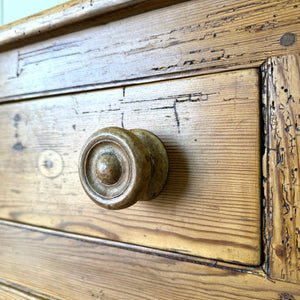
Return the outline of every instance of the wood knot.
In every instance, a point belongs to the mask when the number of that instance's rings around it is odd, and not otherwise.
[[[280,45],[288,47],[289,46],[293,45],[295,43],[296,39],[296,35],[292,33],[288,32],[289,33],[285,33],[280,39]]]
[[[275,248],[275,252],[278,257],[280,257],[284,258],[286,255],[286,249],[283,245],[279,245]]]

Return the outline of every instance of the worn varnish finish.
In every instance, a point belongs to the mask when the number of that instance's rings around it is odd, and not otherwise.
[[[264,183],[266,203],[265,237],[266,249],[266,271],[272,278],[294,282],[300,282],[300,217],[299,213],[300,201],[300,60],[299,56],[286,56],[282,57],[269,59],[262,67],[264,77],[263,88],[263,95],[266,141],[265,140],[266,149],[264,160]]]
[[[227,1],[194,0],[171,6],[84,30],[2,53],[0,57],[0,101],[13,100],[63,92],[78,91],[139,82],[158,80],[172,76],[182,77],[194,73],[206,73],[229,69],[253,66],[260,66],[267,57],[300,51],[300,8],[299,1],[282,0],[250,1],[233,0]],[[8,38],[5,30],[3,40]],[[130,1],[112,1],[117,2],[132,2]],[[100,5],[101,1],[95,1]]]
[[[23,42],[25,44],[36,35],[39,40],[43,35],[50,34],[54,31],[56,31],[56,35],[58,35],[57,31],[64,27],[73,26],[73,31],[75,25],[80,22],[89,21],[96,16],[99,17],[109,13],[117,11],[125,7],[129,9],[132,5],[136,5],[146,1],[142,0],[88,0],[84,1],[80,0],[73,0],[62,4],[17,21],[10,24],[3,25],[0,29],[0,48],[6,49],[7,45],[12,47],[17,43]]]
[[[3,223],[0,227],[2,262],[0,266],[0,276],[8,282],[17,282],[22,285],[57,299],[87,300],[94,299],[185,299],[289,299],[300,299],[300,292],[299,285],[271,281],[266,278],[263,273],[251,274],[227,268],[210,267],[199,264],[171,259],[167,257],[146,254],[142,253],[104,245],[96,241],[85,241],[75,237],[65,237],[54,232],[37,232],[31,229],[8,226]]]
[[[119,19],[157,8],[184,1],[186,0],[153,0],[149,1],[141,0],[71,0],[46,10],[5,25],[0,28],[0,52],[15,48],[64,34],[95,25],[104,24]]]
[[[260,136],[263,127],[259,123],[260,73],[248,67],[260,67],[268,57],[300,52],[300,6],[297,0],[248,1],[244,0],[207,1],[193,0],[156,10],[148,10],[181,1],[162,0],[146,1],[139,0],[75,1],[3,27],[0,33],[0,219],[0,299],[75,299],[300,299],[299,278],[299,124],[299,57],[270,58],[263,67],[263,96],[266,151],[264,157],[264,241],[265,255],[260,262],[260,161]],[[140,203],[123,211],[113,212],[99,208],[83,193],[77,173],[80,148],[93,132],[105,126],[117,126],[130,129],[140,127],[152,131],[162,139],[170,157],[170,176],[164,191],[156,200]],[[136,86],[129,85],[163,80],[161,83]],[[217,73],[235,69],[248,69],[231,73]],[[189,76],[216,73],[202,78]],[[5,103],[26,98],[23,102]],[[115,89],[98,91],[107,86]]]
[[[0,146],[0,175],[1,179],[0,194],[0,217],[16,221],[141,245],[204,257],[255,265],[260,264],[260,145],[259,122],[259,71],[255,69],[238,71],[125,88],[16,103],[0,105],[0,124],[2,139]],[[160,196],[149,202],[139,202],[123,211],[108,211],[95,205],[85,194],[80,183],[78,173],[78,160],[82,146],[90,135],[98,129],[107,126],[123,126],[128,129],[139,127],[151,131],[163,141],[169,156],[169,178]]]
[[[48,298],[42,297],[44,298],[40,297],[33,296],[29,294],[22,291],[17,290],[7,286],[3,285],[0,284],[0,299],[3,300],[46,300],[50,298],[46,297]],[[0,281],[1,283],[1,278]]]

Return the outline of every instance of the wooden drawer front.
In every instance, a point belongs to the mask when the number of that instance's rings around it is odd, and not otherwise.
[[[259,74],[256,69],[245,70],[137,86],[39,99],[33,101],[9,103],[0,105],[0,130],[1,134],[0,153],[0,218],[108,239],[204,257],[253,265],[260,264],[260,173]],[[140,202],[129,208],[119,211],[110,211],[99,207],[86,196],[79,181],[78,172],[78,160],[81,147],[89,136],[98,129],[108,126],[123,126],[128,129],[139,128],[150,130],[162,140],[166,147],[170,162],[169,178],[164,190],[158,198],[149,202]]]

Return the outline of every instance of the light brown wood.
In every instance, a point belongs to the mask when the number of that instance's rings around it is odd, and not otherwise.
[[[36,297],[23,292],[12,288],[7,286],[3,285],[0,284],[0,299],[3,300],[46,300],[50,298],[46,298]],[[1,282],[1,278],[0,280]]]
[[[0,297],[10,300],[24,296],[55,300],[126,299],[272,299],[289,300],[300,299],[299,212],[299,100],[299,57],[270,58],[264,66],[262,83],[260,71],[248,68],[259,67],[268,57],[300,53],[300,0],[272,0],[258,1],[236,0],[194,0],[183,2],[179,0],[81,0],[74,1],[0,28]],[[148,129],[160,137],[166,145],[170,160],[170,176],[164,191],[156,200],[137,204],[127,210],[114,212],[99,208],[85,194],[80,185],[78,173],[78,158],[82,145],[93,132],[107,126]],[[261,154],[260,141],[264,124],[266,133],[266,151],[263,164],[264,210],[261,214]],[[260,120],[261,83],[263,90],[264,121]],[[200,78],[191,76],[218,73]],[[265,246],[265,256],[261,255],[261,246]],[[230,73],[220,72],[245,69]],[[259,240],[263,234],[264,244]]]
[[[131,5],[133,3],[139,3],[144,0],[92,0],[94,1],[86,0],[85,1],[79,0],[72,0],[33,15],[9,24],[0,27],[0,48],[8,44],[13,43],[22,39],[29,39],[33,36],[42,34],[46,32],[55,30],[73,24],[77,22],[81,22],[87,19],[117,10],[125,6]]]
[[[267,57],[296,52],[300,52],[300,19],[300,4],[286,0],[271,0],[261,1],[235,0],[227,1],[193,0],[90,28],[52,39],[2,53],[0,57],[0,101],[4,101],[37,97],[43,95],[88,90],[147,81],[151,81],[184,76],[252,66],[259,67]]]
[[[2,51],[32,43],[35,41],[40,41],[50,37],[56,36],[97,24],[98,25],[120,18],[132,15],[141,11],[145,11],[175,3],[180,1],[159,0],[161,1],[152,0],[150,4],[143,0],[71,0],[46,10],[5,25],[0,28],[0,51]]]
[[[271,278],[300,283],[300,216],[299,212],[300,202],[300,85],[300,57],[291,55],[282,57],[270,58],[262,67],[264,77],[263,86],[263,96],[265,123],[265,129],[266,139],[265,144],[266,148],[264,158],[264,186],[266,202],[265,213],[266,217],[265,224],[266,262],[265,268]]]
[[[300,298],[300,285],[268,280],[260,271],[255,275],[228,268],[210,267],[204,265],[170,259],[166,257],[151,255],[119,248],[106,246],[96,241],[91,242],[82,240],[80,236],[72,238],[64,237],[53,232],[37,232],[33,229],[16,228],[2,224],[0,228],[1,241],[0,246],[1,259],[0,270],[0,277],[10,282],[14,282],[55,298],[56,299],[88,300],[93,299],[159,299],[163,300],[196,299],[290,299],[295,300]]]
[[[260,180],[259,95],[259,70],[251,69],[167,82],[43,99],[18,103],[2,104],[0,108],[0,130],[1,134],[0,155],[0,188],[1,218],[67,231],[187,254],[245,264],[258,265],[260,261],[260,209],[261,203]],[[130,208],[120,211],[108,211],[97,206],[86,196],[79,181],[78,170],[78,160],[81,148],[89,136],[98,129],[107,126],[123,126],[128,129],[141,128],[151,131],[163,141],[169,156],[169,178],[161,195],[152,201],[140,201]]]

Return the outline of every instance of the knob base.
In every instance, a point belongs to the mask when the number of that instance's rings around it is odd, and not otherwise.
[[[140,129],[132,129],[131,132],[139,138],[145,147],[150,156],[151,170],[151,175],[147,190],[144,194],[142,198],[138,200],[147,201],[151,200],[155,198],[159,195],[163,188],[166,182],[168,174],[168,158],[167,153],[163,144],[157,136],[146,130]]]

